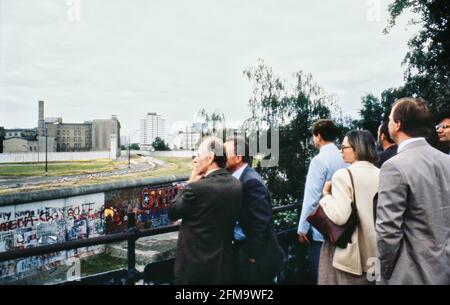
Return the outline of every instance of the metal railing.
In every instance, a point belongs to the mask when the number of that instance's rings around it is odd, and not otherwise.
[[[0,253],[0,262],[22,258],[26,258],[34,256],[49,254],[55,252],[71,250],[85,247],[102,245],[111,243],[127,241],[127,261],[126,284],[134,284],[138,281],[144,279],[144,272],[139,272],[136,268],[136,257],[135,248],[136,240],[140,238],[166,233],[179,231],[180,224],[168,225],[163,227],[144,229],[139,229],[136,225],[135,213],[130,211],[127,215],[128,223],[127,231],[119,233],[110,234],[103,236],[64,242],[48,245],[44,245],[30,248],[10,250],[6,252]],[[299,205],[293,204],[274,208],[272,211],[274,214],[282,212],[291,211],[298,209]]]

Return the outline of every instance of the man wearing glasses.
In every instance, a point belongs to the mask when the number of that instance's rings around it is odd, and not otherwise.
[[[439,139],[440,143],[444,143],[448,146],[449,150],[449,155],[450,153],[450,111],[448,111],[440,115],[438,120],[439,124],[437,126],[436,124],[436,129]]]

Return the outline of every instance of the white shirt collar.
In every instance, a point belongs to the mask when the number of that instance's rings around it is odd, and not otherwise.
[[[245,168],[249,165],[245,164],[244,165],[239,168],[239,169],[232,173],[232,174],[235,178],[240,179],[240,177],[245,169]]]
[[[399,144],[398,147],[397,153],[399,153],[405,149],[405,145],[406,146],[411,143],[421,140],[425,140],[425,138],[423,137],[414,137],[416,138],[411,138],[404,141]]]

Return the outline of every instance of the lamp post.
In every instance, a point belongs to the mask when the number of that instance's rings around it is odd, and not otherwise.
[[[47,123],[43,123],[45,124],[45,176],[48,176],[48,128]],[[50,124],[58,125],[60,123],[58,122],[55,122],[53,123]]]
[[[48,176],[48,128],[46,124],[45,127],[45,176]]]

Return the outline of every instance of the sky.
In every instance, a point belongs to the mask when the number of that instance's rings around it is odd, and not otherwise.
[[[129,134],[140,128],[140,120],[148,112],[156,112],[165,118],[168,129],[193,120],[199,109],[204,108],[210,112],[217,109],[223,112],[227,120],[238,121],[249,117],[248,101],[251,96],[251,85],[243,75],[243,70],[255,65],[260,57],[282,79],[293,79],[293,74],[300,70],[311,74],[327,93],[335,95],[340,106],[345,114],[357,117],[361,96],[371,92],[378,96],[385,89],[403,84],[403,68],[401,63],[407,51],[407,42],[415,33],[414,27],[405,27],[410,16],[406,13],[395,28],[386,36],[382,32],[387,23],[388,0],[323,0],[319,1],[299,0],[132,0],[0,0],[0,126],[7,128],[32,128],[37,126],[38,112],[38,100],[45,100],[45,117],[62,117],[64,122],[80,122],[117,115],[122,126],[122,134]]]

